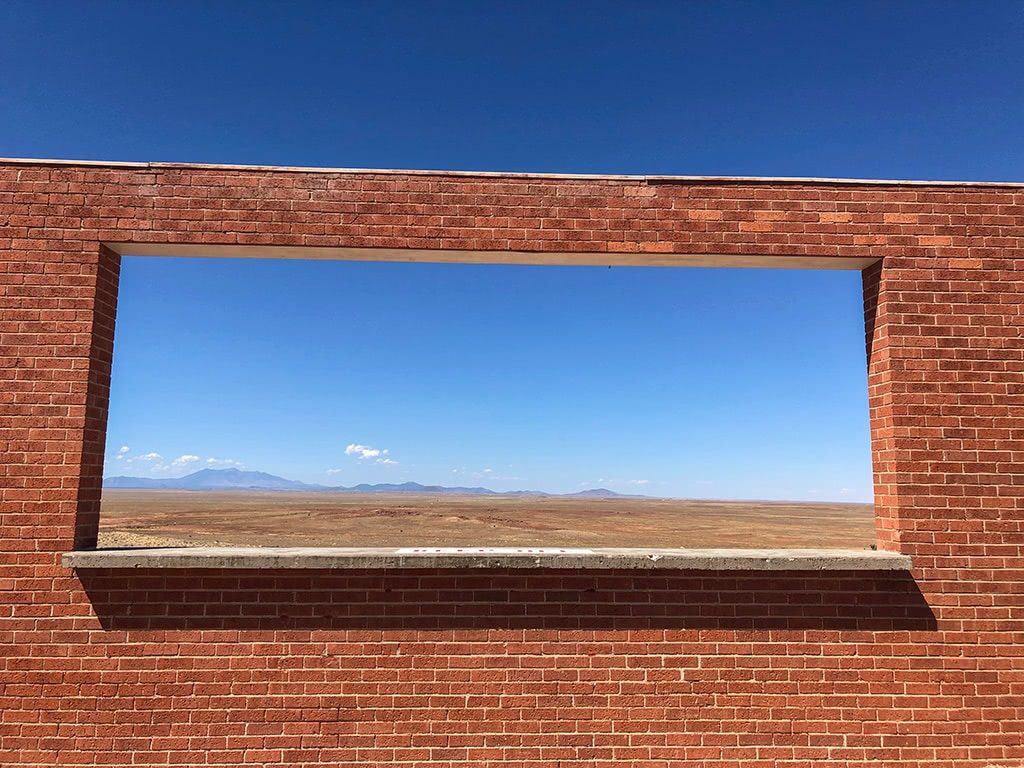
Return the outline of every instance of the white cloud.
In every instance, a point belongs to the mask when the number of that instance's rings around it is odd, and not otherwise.
[[[389,449],[381,449],[366,445],[354,443],[346,446],[345,450],[345,454],[349,456],[353,456],[360,460],[364,460],[373,459],[377,464],[388,465],[396,465],[398,462],[388,457]]]
[[[361,459],[378,458],[387,454],[389,450],[375,448],[365,445],[352,443],[346,446],[345,450],[345,454],[351,456],[355,456]]]
[[[636,479],[608,478],[600,477],[593,481],[586,481],[578,483],[578,487],[612,486],[635,485],[648,485],[651,481],[647,479]]]
[[[343,473],[346,470],[339,468],[332,468],[325,471],[329,475],[335,475]]]
[[[202,464],[210,468],[245,467],[244,463],[231,458],[205,457],[194,454],[183,454],[170,461],[166,461],[160,453],[153,451],[138,455],[129,455],[129,446],[123,446],[115,453],[115,458],[122,460],[127,464],[144,464],[145,466],[136,470],[148,476],[164,476],[178,474],[184,471],[194,470],[197,464]]]
[[[844,487],[839,490],[839,495],[843,495],[843,496],[847,495],[851,493],[851,489],[847,488]]]
[[[149,452],[144,454],[132,456],[127,453],[128,446],[122,446],[119,450],[116,456],[116,460],[122,460],[127,464],[133,464],[137,462],[143,462],[149,464],[145,471],[152,472],[161,472],[167,468],[162,464],[163,459],[162,455],[156,452]]]
[[[232,459],[223,459],[212,457],[206,459],[206,464],[211,467],[240,467],[244,465],[242,463]]]

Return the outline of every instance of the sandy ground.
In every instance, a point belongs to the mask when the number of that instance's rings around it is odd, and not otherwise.
[[[596,499],[357,494],[350,493],[141,491],[105,489],[100,520],[100,547],[181,546],[532,546],[563,547],[822,547],[867,548],[875,542],[873,512],[871,504],[630,499]]]

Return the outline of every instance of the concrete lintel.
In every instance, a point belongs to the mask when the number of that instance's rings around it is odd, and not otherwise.
[[[83,569],[185,568],[190,569],[448,569],[653,569],[738,571],[907,571],[912,563],[908,556],[886,551],[823,549],[601,549],[584,550],[483,548],[250,548],[196,547],[81,550],[63,554],[64,567]]]
[[[711,267],[793,269],[862,270],[879,259],[858,257],[710,254],[691,254],[644,251],[622,252],[578,252],[435,249],[408,249],[341,247],[242,245],[218,244],[205,245],[141,242],[108,242],[103,244],[121,255],[142,256],[169,256],[370,261],[581,266]]]

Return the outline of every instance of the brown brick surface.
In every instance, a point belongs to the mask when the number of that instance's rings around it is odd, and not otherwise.
[[[0,163],[0,765],[423,765],[798,767],[1021,765],[1024,761],[1024,280],[1024,189],[1011,187],[573,179]],[[759,255],[881,257],[864,275],[873,456],[880,544],[914,556],[913,575],[572,572],[70,572],[59,565],[60,552],[95,542],[119,259],[103,242]]]

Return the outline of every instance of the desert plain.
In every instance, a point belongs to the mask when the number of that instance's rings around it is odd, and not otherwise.
[[[864,503],[689,500],[644,498],[592,498],[312,492],[143,490],[105,489],[102,498],[99,547],[201,546],[328,546],[349,547],[477,546],[570,547],[794,548],[803,547],[867,548],[875,543],[873,505]]]

